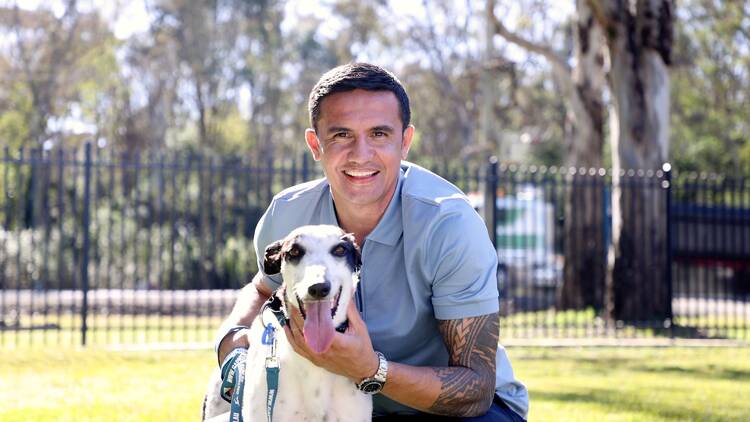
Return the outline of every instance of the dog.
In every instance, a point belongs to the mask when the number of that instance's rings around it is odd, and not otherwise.
[[[346,325],[346,313],[359,281],[358,269],[361,264],[361,254],[352,234],[346,233],[338,227],[329,225],[301,226],[266,248],[264,256],[264,270],[268,275],[282,273],[283,285],[277,294],[285,309],[296,308],[304,318],[303,335],[308,347],[319,354],[326,351],[333,341],[336,330],[342,331]],[[267,421],[268,388],[266,374],[266,359],[269,355],[269,345],[264,345],[269,324],[273,325],[276,339],[275,352],[279,363],[278,389],[273,414],[273,421],[370,421],[372,413],[372,398],[358,389],[352,380],[316,366],[295,352],[287,340],[278,317],[264,307],[250,328],[251,345],[247,354],[242,412],[245,422]],[[215,372],[204,405],[204,420],[229,407],[216,401],[221,381]],[[210,419],[229,421],[229,413]]]

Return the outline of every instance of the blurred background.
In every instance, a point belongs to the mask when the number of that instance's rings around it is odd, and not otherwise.
[[[349,1],[156,1],[1,1],[0,6],[0,138],[7,147],[73,148],[90,139],[97,147],[122,151],[193,151],[208,154],[232,154],[273,159],[303,152],[302,134],[308,123],[306,101],[310,88],[323,72],[338,64],[359,60],[375,62],[393,71],[409,89],[418,136],[411,158],[416,162],[451,162],[481,161],[495,153],[505,162],[611,168],[611,117],[619,95],[613,78],[619,51],[608,46],[600,25],[585,1],[397,1],[375,0]],[[623,37],[650,24],[654,30],[630,48],[649,49],[662,56],[668,77],[653,83],[666,88],[668,97],[660,100],[669,112],[668,145],[661,158],[680,170],[750,175],[750,144],[748,140],[748,9],[745,1],[684,0],[670,7],[666,22],[650,22],[640,16],[616,36]],[[583,117],[569,85],[575,85],[598,135],[590,154],[599,156],[584,163],[571,151],[574,138],[582,136]]]
[[[498,275],[505,339],[632,336],[748,339],[750,276],[750,193],[744,182],[750,171],[748,2],[660,1],[628,6],[608,1],[274,1],[69,1],[4,1],[0,6],[0,199],[0,342],[13,345],[43,341],[77,344],[205,342],[231,306],[235,293],[257,270],[252,243],[255,225],[276,191],[322,175],[303,144],[309,90],[323,72],[343,62],[371,61],[394,71],[410,92],[416,136],[409,160],[432,169],[464,190],[486,223],[500,260]]]
[[[519,378],[528,384],[532,397],[531,420],[748,420],[750,313],[750,9],[750,1],[690,0],[451,0],[196,0],[0,0],[0,420],[197,420],[205,380],[215,364],[211,346],[215,329],[230,310],[237,292],[257,271],[252,241],[256,223],[277,191],[323,175],[306,150],[303,135],[308,124],[307,95],[322,73],[339,64],[366,60],[391,70],[403,82],[410,97],[416,134],[408,160],[429,168],[461,188],[484,220],[499,257],[497,277],[501,306],[501,343],[507,345]],[[536,345],[570,346],[566,349],[540,348]]]

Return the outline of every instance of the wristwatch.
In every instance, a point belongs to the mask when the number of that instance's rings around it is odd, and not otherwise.
[[[383,388],[386,381],[388,366],[385,356],[381,353],[376,351],[379,359],[379,364],[378,369],[374,376],[366,378],[356,384],[358,389],[366,394],[372,395],[380,392]]]

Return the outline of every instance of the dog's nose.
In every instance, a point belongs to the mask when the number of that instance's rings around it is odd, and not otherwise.
[[[308,288],[308,292],[310,296],[317,299],[321,299],[327,296],[331,289],[331,285],[329,281],[326,281],[322,283],[317,283],[312,285]]]

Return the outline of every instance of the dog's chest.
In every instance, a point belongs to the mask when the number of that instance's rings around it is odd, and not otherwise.
[[[294,352],[286,341],[282,331],[279,336],[277,346],[280,369],[278,391],[273,413],[273,420],[282,422],[289,421],[331,422],[370,421],[372,413],[372,398],[357,390],[352,381],[344,377],[336,375],[314,365]],[[265,361],[267,354],[267,347],[250,347],[247,361],[246,382],[243,412],[246,421],[266,422],[266,405],[268,397],[267,392]]]

